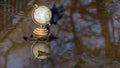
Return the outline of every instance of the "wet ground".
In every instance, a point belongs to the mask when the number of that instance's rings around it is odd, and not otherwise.
[[[50,3],[46,5],[49,7],[52,7],[54,3],[59,6],[59,5],[63,5],[65,9],[64,16],[59,20],[57,25],[52,25],[50,29],[52,30],[50,32],[60,38],[58,39],[50,42],[51,50],[51,54],[50,58],[49,58],[44,61],[40,61],[34,60],[32,55],[31,52],[31,47],[34,42],[32,41],[26,41],[22,38],[25,36],[29,36],[31,35],[33,30],[37,25],[34,24],[31,17],[31,12],[32,10],[27,11],[29,10],[22,11],[15,15],[11,22],[13,23],[8,26],[4,27],[1,26],[0,35],[0,68],[120,68],[120,1],[118,0],[58,0],[54,1],[47,1]],[[34,0],[30,0],[29,5],[30,8],[34,8],[31,6],[33,6]],[[38,0],[37,2],[42,2],[42,0]]]

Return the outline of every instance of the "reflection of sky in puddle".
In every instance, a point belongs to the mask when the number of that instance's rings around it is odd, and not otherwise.
[[[83,39],[83,44],[87,46],[88,48],[92,50],[97,49],[103,48],[104,46],[104,39],[101,37],[96,38],[95,36],[90,37],[92,38]]]
[[[96,37],[98,36],[97,35],[101,35],[101,31],[102,31],[100,26],[99,22],[98,22],[90,17],[88,16],[84,16],[85,19],[81,21],[80,19],[79,21],[80,16],[83,16],[78,13],[74,13],[73,16],[74,21],[76,25],[75,24],[75,29],[78,35],[81,34],[80,38],[81,37],[83,41],[83,42],[88,48],[92,50],[102,48],[104,47],[104,38],[100,37]],[[91,35],[89,34],[94,33],[96,34],[96,36],[86,37],[84,37],[84,34]],[[88,32],[89,31],[91,32]]]
[[[27,63],[29,62],[25,60],[27,60],[27,57],[28,59],[30,55],[30,51],[27,51],[30,49],[27,47],[23,47],[21,48],[16,48],[15,50],[13,49],[14,50],[10,52],[8,57],[8,61],[7,64],[8,62],[7,68],[24,68],[25,63],[26,65],[27,66],[26,62]],[[26,56],[26,54],[27,54],[27,55]]]
[[[65,45],[66,50],[73,50],[73,49],[75,45],[74,43],[70,42],[66,44]]]
[[[11,59],[11,61],[9,61],[8,65],[9,67],[7,68],[23,68],[24,63],[22,59],[21,61],[21,57],[20,59],[16,58],[18,59],[13,58],[15,59]],[[17,62],[17,63],[16,64],[16,62]]]

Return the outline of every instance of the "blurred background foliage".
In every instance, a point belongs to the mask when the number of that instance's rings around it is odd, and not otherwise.
[[[0,68],[119,68],[120,66],[120,1],[118,0],[0,0]],[[31,17],[31,13],[34,7],[34,3],[42,5],[45,5],[51,8],[55,4],[59,6],[62,5],[65,9],[64,16],[59,21],[57,25],[52,25],[50,29],[52,30],[50,32],[59,37],[59,39],[54,41],[50,42],[51,50],[52,50],[50,58],[49,58],[42,62],[40,61],[34,60],[31,54],[31,46],[33,42],[29,41],[25,41],[23,38],[24,36],[28,36],[32,34],[32,30],[38,26],[34,24]]]

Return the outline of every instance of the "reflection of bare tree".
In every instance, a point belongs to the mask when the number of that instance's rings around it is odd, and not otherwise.
[[[96,2],[97,6],[96,4],[97,8],[97,14],[98,18],[100,21],[102,29],[102,35],[104,36],[105,40],[106,54],[106,56],[113,57],[115,57],[116,53],[116,50],[118,50],[114,47],[116,47],[111,41],[109,30],[108,27],[109,29],[108,24],[108,22],[111,17],[112,19],[112,14],[108,14],[106,10],[107,10],[105,7],[104,3],[103,2],[101,3],[98,2],[100,1]]]
[[[79,8],[83,9],[78,11],[82,14],[85,14],[90,15],[90,16],[99,20],[102,30],[102,36],[104,37],[105,41],[106,52],[106,56],[110,55],[108,56],[110,57],[111,56],[115,57],[116,56],[117,48],[116,50],[117,46],[113,43],[111,41],[110,34],[108,24],[109,19],[113,18],[112,17],[112,12],[111,14],[107,13],[107,11],[104,1],[98,1],[94,2],[86,6],[81,6],[83,5],[79,6]],[[89,6],[95,7],[97,11],[96,10],[96,15],[88,12],[86,9],[87,7],[91,7]]]

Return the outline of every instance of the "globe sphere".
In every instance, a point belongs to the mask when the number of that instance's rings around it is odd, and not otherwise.
[[[52,16],[51,10],[47,7],[45,6],[39,6],[34,9],[32,15],[33,13],[32,17],[34,22],[39,25],[44,25],[48,24]]]

